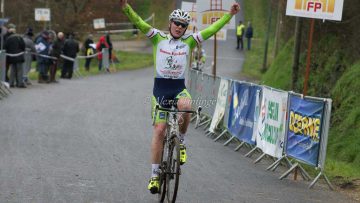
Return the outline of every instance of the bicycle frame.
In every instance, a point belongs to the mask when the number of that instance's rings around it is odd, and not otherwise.
[[[154,126],[158,110],[165,111],[166,113],[166,132],[165,137],[163,143],[163,152],[160,165],[160,187],[159,196],[160,202],[164,202],[165,196],[167,196],[169,202],[175,202],[179,183],[179,175],[181,174],[179,158],[180,157],[179,144],[180,142],[178,138],[179,132],[179,113],[197,113],[197,120],[196,125],[198,125],[200,116],[201,107],[198,107],[198,111],[179,110],[172,106],[171,109],[162,108],[156,105],[153,117],[153,124]],[[174,188],[172,188],[170,183],[173,179],[174,183]],[[173,160],[173,155],[177,156],[177,158]],[[174,151],[174,148],[178,150]]]

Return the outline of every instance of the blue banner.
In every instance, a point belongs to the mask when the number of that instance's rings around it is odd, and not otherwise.
[[[228,129],[231,134],[236,137],[240,140],[253,145],[256,143],[252,139],[254,127],[254,115],[256,103],[256,96],[257,90],[260,90],[260,87],[247,84],[234,82],[232,88],[232,96],[230,108],[229,112]]]
[[[288,116],[288,126],[286,150],[287,154],[292,157],[306,163],[316,167],[318,164],[319,153],[321,137],[321,130],[322,126],[323,114],[325,103],[321,101],[315,101],[307,99],[302,99],[301,97],[294,95],[290,95],[290,100]]]

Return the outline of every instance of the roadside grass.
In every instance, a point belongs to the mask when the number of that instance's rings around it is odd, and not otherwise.
[[[267,71],[263,76],[262,74],[262,80],[264,84],[272,87],[285,90],[289,90],[291,89],[292,73],[292,57],[291,53],[293,49],[294,44],[293,40],[289,40],[289,42],[280,50],[278,55],[274,60]]]
[[[119,63],[115,63],[110,65],[110,71],[112,72],[116,72],[126,70],[134,70],[149,67],[153,65],[153,59],[152,54],[151,54],[132,52],[117,51],[116,53],[115,51],[116,56],[119,60]],[[84,67],[85,61],[85,59],[81,59],[79,65],[79,70],[81,75],[84,76],[96,75],[99,74],[104,73],[104,71],[98,71],[98,60],[97,58],[93,58],[91,62],[90,71],[86,71]],[[29,78],[32,80],[36,80],[37,78],[38,73],[36,71],[29,74]],[[32,65],[33,69],[34,70],[35,70],[36,65],[35,61]],[[59,77],[60,73],[59,69],[57,74]]]
[[[261,70],[263,66],[266,34],[267,32],[267,22],[269,1],[265,0],[253,0],[250,2],[245,2],[243,6],[244,7],[245,19],[244,23],[247,27],[247,22],[251,21],[254,31],[254,36],[252,42],[251,50],[245,52],[245,60],[243,68],[243,74],[248,77],[253,78],[256,80],[260,80],[262,76]],[[268,50],[267,68],[273,60],[274,34],[275,30],[271,30],[270,34]],[[276,12],[273,12],[272,16],[272,28],[274,28]],[[244,37],[244,44],[246,45],[247,41]]]

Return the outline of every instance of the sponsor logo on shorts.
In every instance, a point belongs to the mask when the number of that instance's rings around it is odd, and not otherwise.
[[[165,119],[165,112],[160,112],[159,115],[159,119]]]

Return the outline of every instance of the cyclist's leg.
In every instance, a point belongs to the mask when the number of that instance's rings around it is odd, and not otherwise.
[[[177,105],[178,109],[181,110],[191,110],[191,96],[187,90],[185,89],[177,95],[176,99],[178,100]],[[191,115],[187,113],[183,113],[185,114],[182,114],[182,119],[180,119],[184,122],[179,122],[179,129],[181,134],[185,134],[187,130],[189,123],[190,123]]]
[[[149,182],[148,188],[150,192],[154,194],[159,192],[160,188],[158,173],[159,171],[159,167],[161,159],[163,147],[163,142],[165,134],[166,126],[166,113],[162,111],[158,111],[156,117],[154,118],[155,122],[152,140],[151,147],[151,161],[152,165],[151,172],[151,178]],[[152,116],[154,116],[154,109],[156,104],[158,104],[156,101],[155,97],[153,95],[152,100]]]
[[[187,113],[183,113],[179,122],[179,127],[180,135],[179,135],[181,143],[180,144],[180,164],[182,165],[186,162],[187,158],[185,143],[185,134],[187,130],[190,120],[191,115]],[[180,92],[176,98],[178,100],[177,105],[177,106],[179,110],[191,110],[191,97],[189,93],[185,88],[181,93]]]
[[[154,129],[151,146],[151,160],[152,164],[160,164],[162,152],[164,136],[165,136],[166,124],[167,123],[157,123],[156,125],[155,123]]]

